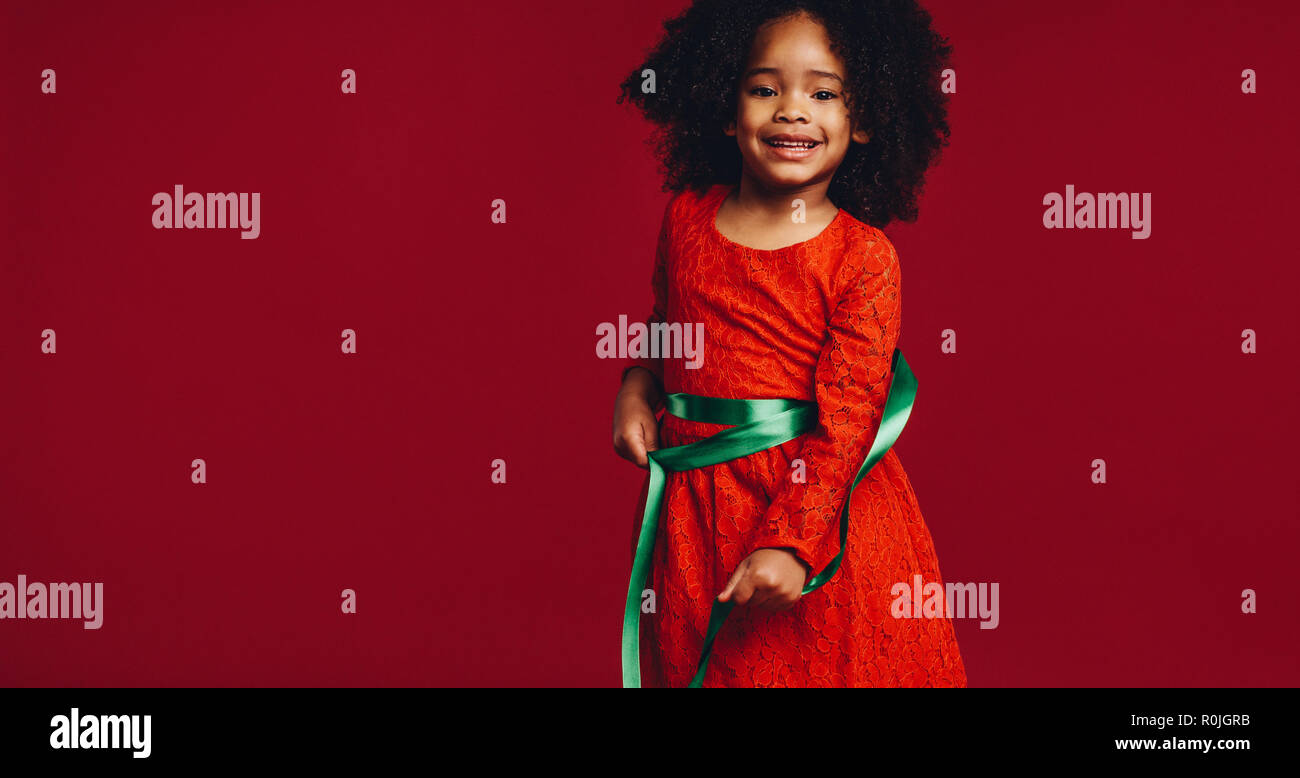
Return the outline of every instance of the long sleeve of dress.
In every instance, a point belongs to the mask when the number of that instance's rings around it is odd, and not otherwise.
[[[667,302],[667,266],[668,252],[671,239],[671,228],[673,205],[671,198],[665,208],[656,247],[651,278],[652,309],[648,318],[643,320],[648,326],[652,323],[661,323],[665,321]],[[629,357],[621,361],[620,381],[626,377],[627,371],[634,367],[642,367],[650,371],[656,378],[662,396],[664,385],[663,357]]]
[[[795,470],[782,475],[782,484],[764,515],[765,525],[746,553],[765,547],[791,549],[813,576],[826,567],[839,550],[839,517],[850,485],[867,454],[881,420],[889,388],[892,355],[899,336],[901,318],[900,269],[896,252],[888,240],[877,240],[855,262],[849,261],[841,271],[848,278],[828,324],[829,337],[820,353],[815,373],[819,426],[805,436],[797,460],[804,462],[804,480],[797,480]]]

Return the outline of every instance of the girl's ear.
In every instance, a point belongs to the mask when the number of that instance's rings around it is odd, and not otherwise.
[[[736,136],[736,124],[734,120],[726,125],[723,130],[725,135],[732,136]]]
[[[858,118],[855,112],[851,108],[849,118],[851,128],[850,137],[851,140],[860,144],[865,144],[869,142],[870,138],[870,131],[862,128],[859,124]]]

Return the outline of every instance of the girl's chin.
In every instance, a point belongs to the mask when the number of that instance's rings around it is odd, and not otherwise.
[[[745,165],[761,180],[783,187],[805,185],[818,177],[828,168],[823,145],[814,150],[813,154],[798,160],[783,159],[773,154],[761,152],[757,158],[749,158],[744,160]]]
[[[779,165],[765,164],[750,168],[752,176],[761,181],[767,186],[774,189],[794,189],[803,187],[812,183],[820,172],[820,168],[815,169],[797,164],[786,163]]]

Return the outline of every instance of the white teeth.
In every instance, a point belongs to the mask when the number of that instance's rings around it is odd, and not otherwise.
[[[813,148],[818,144],[815,142],[798,142],[776,141],[769,141],[769,144],[774,146],[788,148],[794,148],[809,149]]]

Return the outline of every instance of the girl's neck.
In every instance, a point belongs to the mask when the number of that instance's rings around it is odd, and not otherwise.
[[[794,200],[802,200],[806,221],[814,223],[829,222],[838,210],[828,197],[829,180],[814,181],[797,187],[774,189],[750,175],[748,170],[743,170],[739,186],[730,198],[740,219],[746,221],[764,222],[770,220],[790,221]]]
[[[777,190],[766,187],[748,175],[742,174],[740,186],[734,189],[720,205],[714,221],[715,230],[733,243],[759,250],[773,250],[801,243],[821,233],[836,217],[838,209],[827,197],[828,182],[818,182],[803,186]],[[795,200],[802,200],[802,219],[795,219]]]

